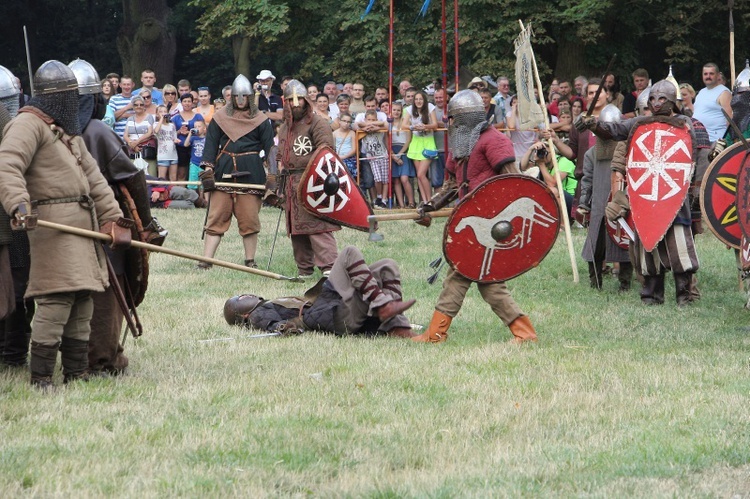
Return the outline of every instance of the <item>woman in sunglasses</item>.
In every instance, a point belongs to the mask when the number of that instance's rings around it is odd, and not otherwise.
[[[170,115],[176,114],[179,110],[177,98],[177,88],[170,84],[165,84],[162,90],[164,101],[164,105],[166,106],[168,111]]]

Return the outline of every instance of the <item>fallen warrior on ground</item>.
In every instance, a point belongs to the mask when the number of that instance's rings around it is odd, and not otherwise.
[[[240,325],[265,331],[286,334],[297,334],[313,330],[343,335],[352,334],[386,334],[390,336],[408,338],[414,336],[409,321],[403,314],[416,300],[403,301],[399,267],[393,259],[381,259],[368,267],[360,250],[349,245],[338,256],[327,279],[323,278],[301,297],[284,297],[269,301],[251,294],[235,296],[225,302],[224,315],[229,325]]]

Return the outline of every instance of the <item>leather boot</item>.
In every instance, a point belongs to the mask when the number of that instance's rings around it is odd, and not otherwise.
[[[524,315],[517,318],[508,326],[510,329],[514,337],[511,341],[514,343],[520,344],[528,341],[537,342],[537,336],[529,317]]]
[[[590,287],[594,289],[601,290],[602,288],[602,278],[601,265],[596,262],[588,262],[589,271]]]
[[[681,307],[688,305],[692,302],[690,287],[692,280],[692,273],[674,273],[676,296],[677,305]]]
[[[619,291],[625,292],[630,291],[633,272],[633,265],[629,262],[620,262],[620,267],[618,275],[619,287]]]
[[[412,341],[419,342],[424,342],[439,343],[447,340],[448,336],[447,331],[449,328],[452,321],[452,318],[436,310],[426,331],[420,335],[411,338]]]
[[[383,322],[397,315],[401,314],[412,306],[417,301],[414,299],[404,301],[398,300],[393,300],[378,308],[377,311],[379,320]]]
[[[641,302],[647,305],[659,305],[664,303],[664,274],[662,273],[655,276],[644,276],[644,283],[641,292]]]
[[[690,291],[691,301],[698,301],[701,297],[701,293],[698,287],[698,281],[696,273],[691,273]]]
[[[60,348],[64,379],[65,384],[78,380],[88,381],[89,377],[88,368],[88,341],[69,338],[63,338],[62,343]]]
[[[31,341],[31,348],[30,367],[31,377],[30,379],[31,385],[43,391],[50,391],[54,389],[52,378],[56,364],[57,354],[60,346],[60,342],[53,345],[46,345]]]

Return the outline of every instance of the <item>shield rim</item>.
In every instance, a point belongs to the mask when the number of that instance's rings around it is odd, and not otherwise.
[[[369,224],[366,216],[364,220],[364,225],[354,225],[317,212],[309,208],[304,198],[304,191],[310,169],[313,168],[320,154],[324,151],[331,153],[342,166],[345,174],[349,179],[350,183],[358,192],[368,210],[368,216],[374,215],[372,208],[366,200],[365,196],[358,183],[352,178],[343,162],[333,148],[328,145],[321,145],[313,152],[308,164],[302,173],[301,181],[298,183],[296,195],[298,201],[303,208],[305,210],[312,215],[325,221],[356,230],[364,232],[369,232]]]
[[[745,190],[740,188],[742,184],[750,184],[750,174],[743,175],[743,171],[749,170],[750,168],[743,168],[744,164],[750,159],[750,149],[748,149],[745,156],[740,165],[740,169],[737,175],[735,202],[738,218],[737,222],[739,225],[741,234],[740,243],[736,249],[741,250],[741,252],[743,247],[742,240],[744,238],[750,238],[750,224],[745,225],[741,222],[742,218],[740,212],[740,194]],[[744,147],[743,143],[736,143],[731,147],[738,146]]]
[[[630,148],[626,151],[627,165],[627,192],[630,203],[633,222],[637,236],[646,251],[649,252],[653,251],[663,239],[671,226],[685,201],[690,189],[690,181],[684,187],[684,191],[679,204],[677,204],[674,212],[669,218],[669,223],[665,225],[664,230],[655,242],[650,247],[645,243],[639,230],[633,201],[638,197],[632,185],[632,181],[629,170],[630,168],[629,164]],[[657,125],[663,127],[674,128],[678,130],[683,130],[687,135],[690,141],[689,147],[691,154],[691,158],[692,168],[694,169],[695,158],[693,158],[693,137],[689,129],[682,129],[668,123],[659,121],[653,121],[640,124],[635,128],[628,141],[628,145],[634,144],[635,134],[641,127]]]
[[[732,241],[726,238],[722,231],[715,228],[714,223],[717,219],[710,217],[706,208],[705,194],[708,184],[707,180],[713,171],[722,160],[728,156],[733,156],[737,150],[743,148],[742,144],[738,142],[728,147],[717,156],[708,166],[701,181],[700,200],[701,215],[712,234],[723,243],[735,249],[741,249],[741,241]],[[737,195],[739,191],[740,172],[737,172],[735,192],[735,206],[738,210],[737,199]],[[742,225],[737,222],[742,233]]]
[[[496,175],[482,182],[475,188],[460,200],[446,221],[443,231],[443,253],[444,257],[448,263],[457,273],[473,282],[485,284],[504,282],[515,278],[538,266],[544,260],[556,243],[560,227],[560,211],[559,200],[545,183],[537,179],[521,173],[511,173],[507,174]],[[501,279],[478,279],[464,274],[456,265],[449,256],[446,250],[446,242],[449,236],[448,232],[454,218],[458,216],[460,207],[471,199],[482,189],[488,184],[503,179],[508,179],[514,178],[532,182],[543,188],[543,189],[551,198],[555,207],[556,212],[553,214],[555,218],[555,224],[554,231],[556,235],[538,260],[531,266],[508,277]]]

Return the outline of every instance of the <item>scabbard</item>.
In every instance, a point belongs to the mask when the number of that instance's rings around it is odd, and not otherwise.
[[[134,338],[138,338],[142,333],[138,328],[135,323],[132,316],[124,294],[110,259],[105,251],[105,257],[109,276],[110,284],[114,293],[118,303],[127,323],[129,329]]]

